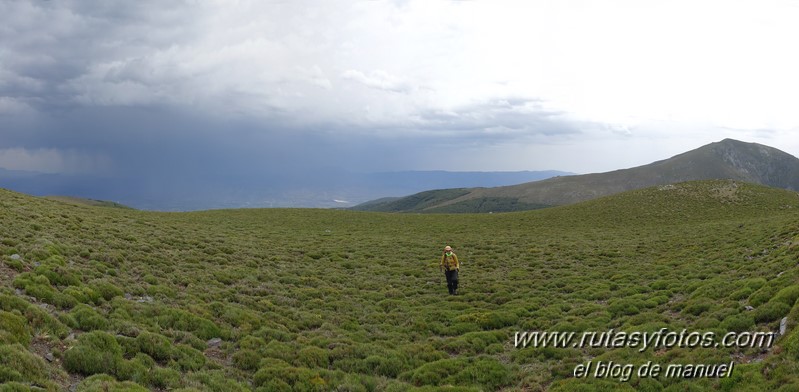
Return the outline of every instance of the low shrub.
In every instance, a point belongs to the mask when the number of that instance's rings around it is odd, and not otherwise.
[[[278,380],[288,385],[295,391],[322,391],[331,389],[327,386],[327,382],[323,376],[327,374],[325,371],[314,371],[306,368],[286,367],[263,367],[256,372],[253,377],[253,384],[257,387],[268,385],[274,385],[274,380]]]
[[[0,344],[8,344],[19,343],[26,347],[31,343],[31,335],[27,321],[22,315],[4,311],[0,311]]]
[[[184,344],[189,346],[197,350],[204,351],[207,347],[207,341],[200,339],[190,332],[182,331],[171,331],[170,336],[172,336],[175,343],[178,344]]]
[[[86,378],[80,383],[77,389],[83,392],[105,392],[109,391],[122,392],[146,392],[149,390],[134,382],[128,381],[118,381],[112,376],[105,374],[100,374]]]
[[[101,280],[92,282],[91,288],[103,298],[107,301],[109,301],[115,297],[123,295],[123,291],[112,283],[105,281]]]
[[[63,294],[70,295],[76,300],[81,303],[88,304],[92,304],[99,305],[101,296],[95,291],[91,288],[87,286],[80,287],[70,286],[63,290]]]
[[[17,343],[18,344],[0,345],[0,368],[6,369],[4,371],[6,377],[14,378],[7,381],[22,381],[37,382],[41,380],[47,380],[51,374],[43,359],[31,353],[21,345]]]
[[[221,337],[221,329],[211,321],[183,310],[173,309],[168,309],[156,319],[162,327],[175,329],[177,330],[191,332],[199,338],[206,340],[217,337]]]
[[[789,358],[795,361],[799,359],[799,328],[794,327],[791,331],[789,331],[785,338],[780,342],[782,346]]]
[[[778,289],[772,286],[763,286],[752,294],[750,296],[748,301],[751,306],[757,307],[768,302],[776,293]]]
[[[172,350],[172,346],[169,339],[162,335],[146,331],[142,331],[135,339],[138,350],[139,351],[148,355],[157,361],[165,361],[171,358]]]
[[[0,366],[0,384],[3,384],[11,382],[19,382],[24,381],[22,374],[15,370],[9,368],[5,366]],[[4,390],[0,388],[0,392]],[[27,389],[20,389],[23,390],[29,390]]]
[[[69,313],[75,320],[78,328],[84,331],[103,330],[108,327],[108,321],[90,306],[83,304],[79,304]]]
[[[261,360],[261,355],[257,352],[251,349],[242,349],[233,354],[232,359],[234,366],[240,369],[247,371],[253,371],[258,369],[260,360]]]
[[[0,310],[10,311],[15,310],[23,312],[30,306],[30,303],[17,296],[11,295],[2,294],[0,297]]]
[[[120,360],[116,369],[116,377],[121,380],[133,381],[140,384],[148,385],[150,372],[155,366],[155,361],[147,355],[139,352],[132,360]]]
[[[44,310],[36,306],[28,306],[23,312],[29,324],[33,329],[34,331],[47,333],[58,337],[62,339],[66,337],[70,333],[70,329],[60,321],[52,316]]]
[[[694,316],[698,316],[707,311],[713,306],[713,302],[704,298],[702,298],[697,300],[689,302],[682,311],[683,312]]]
[[[483,386],[487,390],[498,390],[502,387],[508,384],[511,378],[511,374],[509,370],[497,360],[492,358],[480,358],[467,366],[455,375],[451,377],[451,381],[456,384],[474,385],[475,384]]]
[[[775,301],[771,301],[757,308],[754,312],[754,320],[759,323],[762,322],[769,322],[777,320],[783,317],[790,311],[791,307],[783,302]]]
[[[66,266],[66,259],[62,256],[59,254],[52,254],[52,255],[43,260],[41,264],[45,265],[61,266],[60,267]]]
[[[498,329],[513,325],[518,322],[518,316],[513,313],[502,311],[494,311],[492,312],[485,312],[473,313],[457,317],[456,321],[476,324],[485,330]]]
[[[293,362],[296,355],[296,349],[291,345],[286,343],[275,341],[271,341],[264,349],[264,356],[272,358],[280,359],[287,362]]]
[[[179,387],[181,384],[181,375],[176,369],[156,367],[151,370],[149,377],[149,384],[155,388],[164,389],[173,389]]]
[[[274,379],[273,380],[269,380],[262,385],[256,389],[256,392],[293,392],[292,386],[282,380]]]
[[[172,357],[177,368],[183,371],[196,371],[201,369],[206,363],[206,358],[203,353],[188,345],[178,344],[172,349]]]
[[[50,284],[60,286],[76,286],[80,285],[80,278],[74,274],[65,267],[46,264],[42,264],[34,270],[34,273],[38,275],[47,277],[50,283]]]
[[[52,303],[57,291],[52,288],[51,286],[43,284],[31,284],[25,286],[25,293],[42,301],[48,303]]]
[[[744,332],[749,330],[754,327],[755,323],[754,317],[748,314],[737,314],[726,317],[721,323],[720,327],[726,331],[735,332]]]
[[[63,310],[67,310],[71,309],[79,303],[79,301],[70,295],[59,292],[55,292],[51,304]]]
[[[364,359],[365,368],[366,367],[369,374],[373,374],[391,378],[395,378],[402,372],[406,370],[402,360],[396,356],[381,356],[373,355]]]
[[[640,312],[645,306],[642,301],[638,300],[626,299],[618,299],[620,300],[615,300],[610,303],[607,310],[611,313],[612,317],[615,318],[622,316],[634,315]]]
[[[27,294],[47,303],[51,303],[56,292],[51,285],[49,280],[47,277],[26,272],[18,275],[13,282],[14,287],[24,290]]]
[[[733,300],[742,300],[750,297],[751,295],[754,291],[753,289],[748,287],[744,287],[744,288],[734,291],[730,294],[729,298]]]
[[[308,346],[308,347],[301,348],[297,354],[297,362],[300,367],[315,368],[326,368],[328,365],[328,355],[327,351],[315,346]]]
[[[770,301],[776,301],[784,303],[790,306],[794,305],[799,297],[799,285],[792,285],[779,290]]]
[[[249,392],[253,390],[250,387],[239,382],[231,378],[223,370],[206,370],[187,374],[186,379],[187,384],[192,385],[196,385],[198,389],[219,392]]]
[[[289,332],[273,328],[266,327],[262,327],[252,335],[263,339],[267,342],[274,340],[282,342],[288,342],[293,340],[294,338],[293,334]]]
[[[265,340],[261,338],[256,337],[248,335],[240,339],[238,343],[241,349],[247,349],[257,351],[263,350],[267,344]]]
[[[22,272],[24,269],[24,264],[21,260],[17,259],[12,259],[7,257],[3,259],[4,264],[6,264],[9,268],[13,269],[18,272]]]
[[[416,369],[411,375],[410,380],[415,386],[430,385],[436,386],[443,384],[445,379],[458,373],[468,365],[468,360],[461,358],[452,358],[450,359],[443,359],[423,365]]]
[[[101,373],[112,374],[116,374],[118,368],[122,360],[122,348],[114,337],[106,332],[98,331],[94,331],[83,334],[78,337],[78,344],[68,350],[64,353],[64,366],[69,372],[78,373],[87,376]]]

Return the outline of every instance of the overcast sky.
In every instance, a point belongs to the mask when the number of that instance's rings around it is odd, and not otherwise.
[[[718,1],[310,1],[0,1],[0,168],[54,172],[155,175],[196,175],[327,168],[367,171],[400,170],[562,170],[585,173],[632,167],[668,157],[727,137],[766,144],[799,156],[799,0]]]

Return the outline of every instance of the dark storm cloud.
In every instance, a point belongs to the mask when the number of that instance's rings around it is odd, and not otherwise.
[[[141,24],[144,11],[143,2],[104,3],[100,2],[36,2],[13,1],[0,3],[0,12],[6,16],[0,29],[0,41],[2,45],[2,61],[0,67],[3,83],[0,88],[3,95],[45,110],[74,104],[75,93],[67,82],[84,74],[95,64],[119,57],[129,56],[138,51],[146,51],[155,44],[142,42],[144,38],[150,37],[145,26]]]
[[[123,177],[149,177],[167,179],[185,177],[215,179],[232,177],[255,179],[281,173],[300,173],[329,168],[336,169],[363,167],[384,168],[383,162],[389,162],[403,143],[352,137],[346,133],[324,131],[308,128],[304,129],[288,128],[278,120],[272,123],[250,119],[228,120],[203,116],[193,113],[145,107],[108,107],[101,110],[94,108],[79,108],[59,116],[49,117],[47,121],[39,121],[37,129],[18,133],[12,145],[0,144],[0,149],[22,145],[33,151],[56,148],[65,151],[82,152],[89,156],[100,154],[108,159],[97,162],[108,166],[96,168],[96,171]],[[413,160],[412,156],[407,153],[398,156]]]
[[[0,27],[0,122],[0,148],[24,155],[31,159],[46,158],[48,171],[65,154],[108,157],[114,164],[113,172],[151,174],[224,170],[225,165],[241,164],[235,142],[252,145],[252,133],[207,114],[202,104],[195,104],[202,89],[194,88],[205,80],[178,69],[194,60],[187,57],[180,61],[170,62],[169,53],[172,47],[181,47],[196,34],[192,6],[174,9],[151,2],[21,2],[0,2],[0,14],[7,16]],[[280,119],[272,118],[272,122],[260,125],[261,131],[281,139],[270,128],[279,125]],[[209,100],[224,99],[233,93],[233,102],[242,98],[235,91],[221,91]],[[270,108],[267,103],[260,106],[262,114]],[[159,65],[159,55],[168,57]],[[43,169],[34,163],[29,169]],[[265,147],[276,152],[278,147]]]
[[[304,17],[302,5],[245,3],[238,7],[142,1],[117,3],[73,1],[57,2],[0,1],[0,72],[0,150],[10,151],[0,166],[14,164],[17,156],[26,156],[24,169],[56,170],[60,161],[66,171],[92,171],[129,176],[246,176],[264,172],[336,167],[361,170],[424,167],[424,159],[444,146],[504,143],[539,137],[565,137],[578,133],[580,124],[568,120],[564,113],[548,110],[537,99],[498,94],[444,107],[430,103],[449,92],[438,86],[438,91],[410,75],[366,65],[369,56],[358,55],[358,62],[334,68],[336,57],[360,37],[322,18],[341,12],[337,7],[320,8]]]

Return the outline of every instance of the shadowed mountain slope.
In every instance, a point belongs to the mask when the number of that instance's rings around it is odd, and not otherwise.
[[[617,193],[653,186],[694,180],[731,179],[791,190],[799,190],[799,159],[778,149],[755,143],[747,143],[730,139],[724,139],[664,160],[642,166],[603,173],[556,177],[550,179],[502,187],[461,189],[456,193],[449,190],[425,191],[425,204],[414,204],[413,199],[419,199],[419,194],[380,203],[372,203],[356,207],[356,209],[391,212],[477,212],[525,210],[547,206],[571,204]],[[434,198],[439,203],[430,203]]]

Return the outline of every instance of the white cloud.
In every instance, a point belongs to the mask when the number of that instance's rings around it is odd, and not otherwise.
[[[335,78],[380,90],[410,95],[402,102],[419,110],[464,105],[471,101],[516,96],[538,97],[555,110],[571,112],[588,121],[630,123],[632,118],[712,121],[720,126],[770,127],[789,128],[799,124],[799,116],[792,109],[797,101],[799,54],[791,49],[791,37],[799,35],[796,4],[775,1],[755,2],[649,2],[620,0],[605,2],[475,2],[411,1],[398,5],[387,2],[347,2],[339,4],[297,2],[285,3],[242,1],[233,6],[224,2],[206,2],[187,7],[143,1],[114,13],[62,3],[43,5],[19,4],[14,11],[25,16],[14,22],[15,31],[38,45],[67,46],[77,50],[56,52],[14,51],[29,64],[54,67],[69,56],[86,58],[85,69],[65,83],[81,104],[125,105],[172,103],[220,108],[219,102],[257,112],[259,107],[301,111],[298,117],[333,116],[336,108],[384,99],[391,106],[396,97],[379,97],[362,90],[341,88]]]
[[[405,81],[398,77],[381,70],[370,71],[368,75],[358,70],[346,70],[341,76],[345,79],[358,82],[368,87],[376,89],[399,93],[408,93],[411,89],[410,85]]]
[[[314,65],[310,67],[297,67],[296,73],[299,79],[303,80],[312,85],[321,88],[325,90],[332,90],[333,86],[331,81],[326,77],[324,73],[318,65]]]
[[[799,111],[799,52],[792,50],[799,31],[799,4],[791,1],[648,1],[644,0],[455,2],[441,0],[318,2],[266,2],[254,1],[163,3],[149,0],[117,4],[73,2],[0,2],[0,14],[11,16],[0,30],[0,114],[79,107],[168,106],[189,113],[246,119],[300,129],[328,129],[343,135],[393,137],[459,136],[468,145],[492,145],[484,155],[485,168],[526,169],[535,162],[518,159],[516,168],[498,146],[569,143],[586,152],[590,143],[608,149],[657,141],[656,149],[684,150],[732,135],[749,136],[753,142],[768,139],[776,147],[798,145]],[[616,150],[595,151],[609,157],[608,166],[627,164]],[[489,168],[491,155],[508,162]],[[567,159],[565,151],[552,159]],[[752,131],[734,133],[731,128]]]

